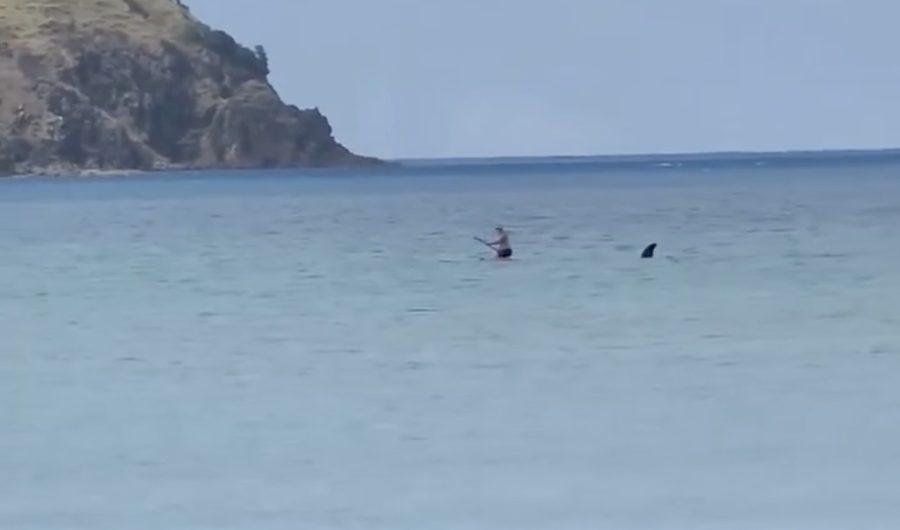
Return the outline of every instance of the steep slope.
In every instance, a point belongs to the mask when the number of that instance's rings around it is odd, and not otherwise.
[[[356,156],[334,140],[329,122],[317,109],[305,110],[283,103],[267,80],[268,67],[264,52],[245,49],[224,32],[216,31],[197,21],[178,0],[1,0],[0,13],[0,172],[36,172],[69,173],[93,169],[102,170],[166,168],[319,166],[375,163],[373,159]]]

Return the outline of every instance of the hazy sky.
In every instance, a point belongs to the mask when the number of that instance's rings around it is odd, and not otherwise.
[[[338,139],[355,151],[385,157],[589,154],[900,146],[900,0],[198,0],[185,0],[199,17],[250,45],[263,44],[269,51],[273,82],[285,100],[303,107],[318,106],[330,119]]]

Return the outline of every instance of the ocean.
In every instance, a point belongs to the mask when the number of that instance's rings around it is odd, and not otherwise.
[[[75,179],[0,180],[0,528],[13,530],[528,529],[887,529],[900,523],[900,163],[854,163],[620,168],[548,160],[510,164],[414,164],[403,170],[214,172]],[[490,237],[496,223],[508,227],[516,259],[498,262],[472,236]],[[643,247],[658,242],[655,259],[639,259]]]

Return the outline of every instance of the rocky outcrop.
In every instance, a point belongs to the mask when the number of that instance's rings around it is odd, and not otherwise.
[[[316,109],[301,109],[284,103],[267,80],[268,66],[264,50],[250,51],[223,32],[213,30],[194,19],[187,9],[170,0],[8,0],[0,9],[0,84],[0,172],[31,173],[35,172],[74,173],[90,170],[139,170],[172,168],[325,166],[378,163],[373,159],[354,155],[334,139],[328,120]]]

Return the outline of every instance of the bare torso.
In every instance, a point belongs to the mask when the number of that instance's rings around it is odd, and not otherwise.
[[[495,245],[498,250],[508,250],[511,248],[508,235],[504,232],[499,235]]]

